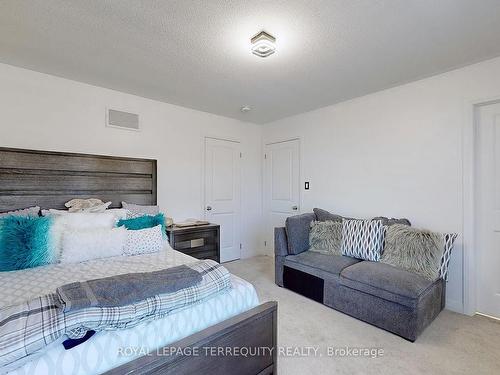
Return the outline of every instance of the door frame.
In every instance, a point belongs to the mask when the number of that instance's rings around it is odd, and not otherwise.
[[[243,220],[242,215],[242,178],[243,174],[242,161],[242,144],[241,140],[237,138],[218,136],[211,134],[206,134],[201,137],[201,168],[200,195],[201,207],[200,207],[202,214],[200,218],[205,220],[207,217],[206,208],[207,204],[206,199],[206,140],[211,139],[235,143],[239,145],[240,158],[239,173],[239,202],[237,207],[238,211],[239,239],[239,243],[241,244],[240,251],[240,260],[244,247],[242,233],[241,231],[243,226],[242,223]]]
[[[462,225],[463,241],[463,304],[462,313],[469,315],[474,315],[477,310],[476,289],[477,283],[477,266],[474,251],[477,246],[475,225],[476,219],[476,175],[477,132],[478,124],[477,120],[478,110],[482,107],[500,103],[500,95],[494,97],[485,99],[485,98],[468,101],[465,106],[465,119],[462,134],[462,172],[463,206],[463,221]]]
[[[266,189],[267,183],[267,173],[265,153],[266,153],[266,146],[281,143],[292,141],[298,141],[299,174],[299,208],[296,214],[301,214],[303,207],[303,193],[302,189],[303,173],[302,148],[302,140],[300,136],[294,136],[296,137],[271,139],[263,141],[262,152],[262,211],[264,218],[262,232],[264,235],[263,241],[267,241],[267,222],[268,206]],[[270,251],[274,245],[271,240],[271,244],[264,246],[264,254],[275,256]]]

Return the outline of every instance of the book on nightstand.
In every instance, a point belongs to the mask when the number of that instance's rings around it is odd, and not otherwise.
[[[186,227],[195,226],[208,225],[209,223],[208,221],[202,220],[191,219],[187,219],[187,220],[180,222],[174,223],[174,226],[179,227]]]

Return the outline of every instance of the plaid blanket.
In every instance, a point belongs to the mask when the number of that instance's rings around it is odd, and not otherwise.
[[[65,335],[71,338],[80,338],[89,330],[126,329],[137,325],[145,321],[162,318],[172,312],[203,300],[231,287],[230,274],[223,266],[211,260],[204,260],[186,265],[202,274],[202,280],[199,284],[167,294],[156,295],[136,303],[124,306],[114,307],[92,307],[74,311],[64,312],[64,303],[56,293],[50,294],[35,298],[19,305],[10,306],[0,309],[0,366],[8,364],[41,350],[46,346]]]

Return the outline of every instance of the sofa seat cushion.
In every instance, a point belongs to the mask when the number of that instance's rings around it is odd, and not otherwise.
[[[419,300],[426,292],[432,288],[433,284],[439,281],[432,281],[421,276],[383,263],[377,262],[363,261],[343,269],[340,276],[340,284],[350,288],[393,302],[413,308],[417,305]]]
[[[328,255],[310,251],[307,251],[300,254],[287,256],[285,259],[285,265],[322,278],[329,275],[334,275],[338,277],[343,269],[361,261],[354,258],[338,255]]]

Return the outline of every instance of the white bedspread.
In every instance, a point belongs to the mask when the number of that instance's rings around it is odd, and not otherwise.
[[[65,350],[60,342],[53,343],[42,352],[0,370],[1,373],[11,370],[11,374],[96,374],[103,372],[155,350],[254,307],[259,303],[255,290],[251,284],[232,275],[232,288],[228,291],[182,310],[177,311],[161,319],[144,323],[131,329],[100,332],[84,343],[70,350]],[[19,271],[0,273],[0,306],[12,305],[44,294],[54,292],[57,287],[66,283],[104,277],[131,272],[146,272],[196,261],[196,259],[171,249],[168,245],[165,250],[158,253],[124,257],[117,257],[74,264],[60,264]]]

